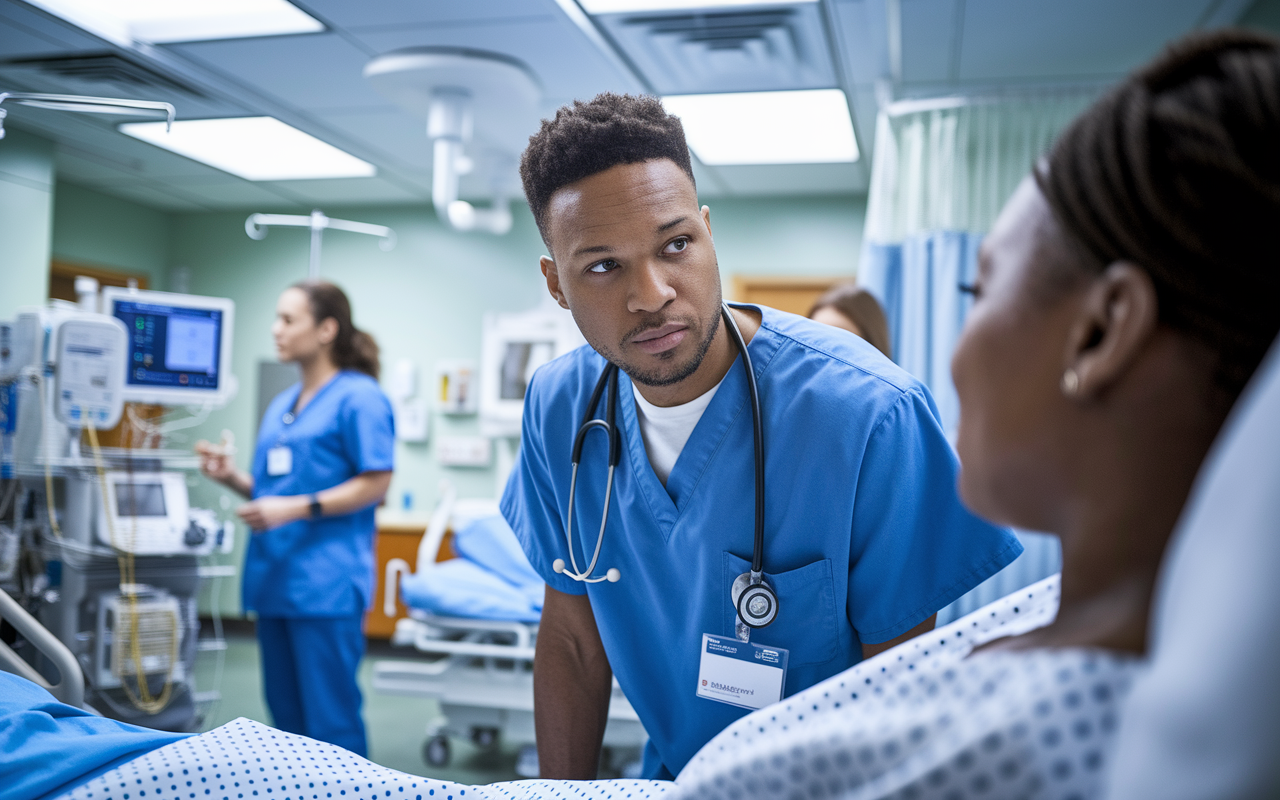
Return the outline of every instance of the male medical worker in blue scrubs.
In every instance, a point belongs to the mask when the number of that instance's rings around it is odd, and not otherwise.
[[[754,532],[754,453],[752,417],[742,361],[721,317],[721,285],[707,206],[699,208],[683,129],[656,99],[606,94],[561,110],[531,140],[520,167],[526,195],[551,255],[540,260],[549,291],[573,316],[589,344],[541,367],[527,390],[520,455],[502,499],[502,510],[548,585],[535,658],[535,711],[542,778],[595,777],[613,675],[649,732],[643,776],[671,778],[712,736],[749,710],[700,696],[705,634],[734,638],[736,612],[729,595],[735,578],[749,570]],[[1022,548],[1011,534],[972,517],[960,504],[955,489],[957,464],[925,387],[854,335],[767,308],[742,306],[731,311],[747,342],[759,386],[766,476],[764,571],[779,600],[776,621],[751,633],[751,643],[790,651],[781,694],[789,696],[932,626],[937,611],[1013,560]],[[616,567],[620,581],[582,584],[553,569],[557,558],[569,562],[565,534],[573,441],[606,360],[620,367],[617,415],[623,443],[597,573]],[[587,436],[577,480],[573,544],[579,566],[591,562],[606,488],[608,437],[594,432]],[[605,398],[592,416],[604,417]]]

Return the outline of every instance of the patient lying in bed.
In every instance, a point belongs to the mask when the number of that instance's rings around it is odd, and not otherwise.
[[[1040,582],[945,627],[886,652],[793,697],[741,719],[706,745],[673,783],[623,780],[571,783],[539,780],[471,787],[431,780],[380,767],[344,750],[243,719],[198,736],[159,733],[98,718],[59,703],[22,678],[0,674],[0,749],[4,752],[2,800],[367,800],[447,798],[772,797],[791,796],[798,790],[808,797],[946,796],[948,790],[972,790],[994,797],[1098,795],[1104,759],[1115,729],[1116,705],[1124,695],[1137,660],[1100,651],[1065,650],[967,655],[982,643],[1032,630],[1053,621],[1058,605],[1058,578]]]

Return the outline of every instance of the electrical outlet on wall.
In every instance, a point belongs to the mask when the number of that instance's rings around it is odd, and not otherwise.
[[[440,436],[436,444],[436,455],[440,466],[486,468],[492,464],[492,443],[489,438],[481,436]]]

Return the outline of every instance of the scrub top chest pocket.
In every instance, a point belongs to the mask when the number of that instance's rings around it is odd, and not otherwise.
[[[836,657],[842,614],[838,616],[831,559],[822,559],[795,569],[778,573],[765,572],[765,577],[775,588],[778,598],[779,615],[771,625],[752,631],[751,642],[789,650],[788,668],[823,664]],[[723,583],[721,596],[725,598],[721,634],[734,637],[736,612],[728,601],[733,581],[740,575],[750,570],[750,562],[726,551],[723,555],[722,579]]]

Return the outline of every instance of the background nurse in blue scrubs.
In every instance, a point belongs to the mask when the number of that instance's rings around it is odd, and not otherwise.
[[[275,398],[262,420],[250,474],[238,469],[224,449],[203,441],[197,444],[205,474],[252,500],[237,511],[254,533],[248,547],[242,587],[245,611],[256,611],[267,702],[276,727],[342,746],[363,756],[368,752],[355,673],[364,651],[363,614],[371,600],[373,583],[374,506],[384,497],[392,476],[394,440],[392,407],[378,385],[378,348],[371,336],[354,328],[348,297],[331,283],[310,281],[290,287],[280,296],[272,332],[280,361],[299,363],[303,380]]]

